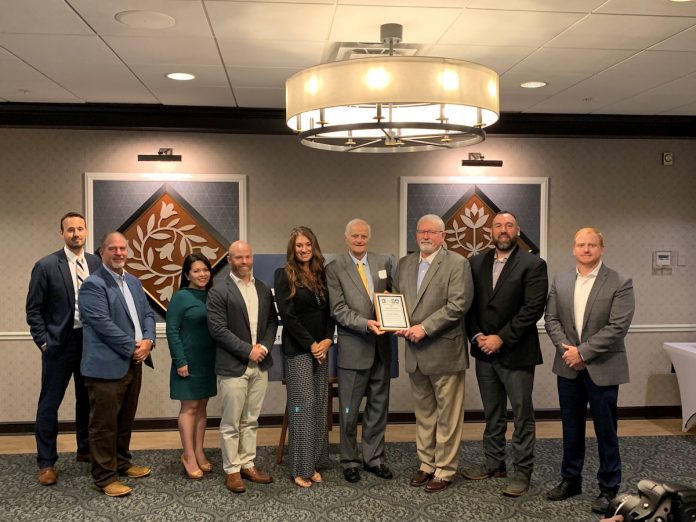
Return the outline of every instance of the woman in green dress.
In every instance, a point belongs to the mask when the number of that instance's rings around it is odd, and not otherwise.
[[[181,281],[181,289],[175,293],[170,302],[166,315],[166,331],[172,362],[170,377],[170,398],[181,401],[178,424],[183,450],[181,462],[187,476],[192,479],[201,479],[204,472],[212,471],[212,465],[204,454],[204,438],[207,420],[206,410],[208,399],[216,394],[216,378],[214,370],[215,356],[215,347],[208,330],[206,316],[206,302],[209,288],[212,286],[211,265],[207,257],[199,253],[191,253],[183,262]]]

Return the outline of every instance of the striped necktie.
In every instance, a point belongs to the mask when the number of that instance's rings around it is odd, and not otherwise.
[[[78,257],[75,262],[76,264],[76,272],[77,286],[77,290],[79,290],[87,275],[85,271],[84,264],[84,258]]]

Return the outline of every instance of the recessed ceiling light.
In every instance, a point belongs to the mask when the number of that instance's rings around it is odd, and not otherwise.
[[[191,74],[182,72],[174,72],[166,74],[167,79],[168,78],[174,80],[182,81],[186,81],[195,79],[195,76]]]
[[[521,87],[529,89],[534,89],[544,87],[548,85],[548,83],[543,81],[530,81],[519,84]]]
[[[114,18],[120,23],[133,28],[142,29],[164,29],[174,26],[176,22],[174,18],[164,13],[152,11],[132,10],[117,13]]]

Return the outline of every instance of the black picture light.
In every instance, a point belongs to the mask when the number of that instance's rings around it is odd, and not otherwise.
[[[462,161],[462,166],[480,166],[499,167],[503,167],[503,160],[486,160],[482,153],[473,152],[468,154],[468,159]]]
[[[153,154],[149,155],[145,154],[138,154],[138,161],[182,161],[182,156],[173,154],[173,148],[160,148],[157,154]]]

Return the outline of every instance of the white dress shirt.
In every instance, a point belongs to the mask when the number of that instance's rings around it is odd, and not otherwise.
[[[581,341],[584,316],[588,299],[593,286],[601,266],[601,260],[596,267],[586,276],[582,276],[576,266],[576,277],[574,293],[574,308],[575,324],[578,335],[578,339]]]

